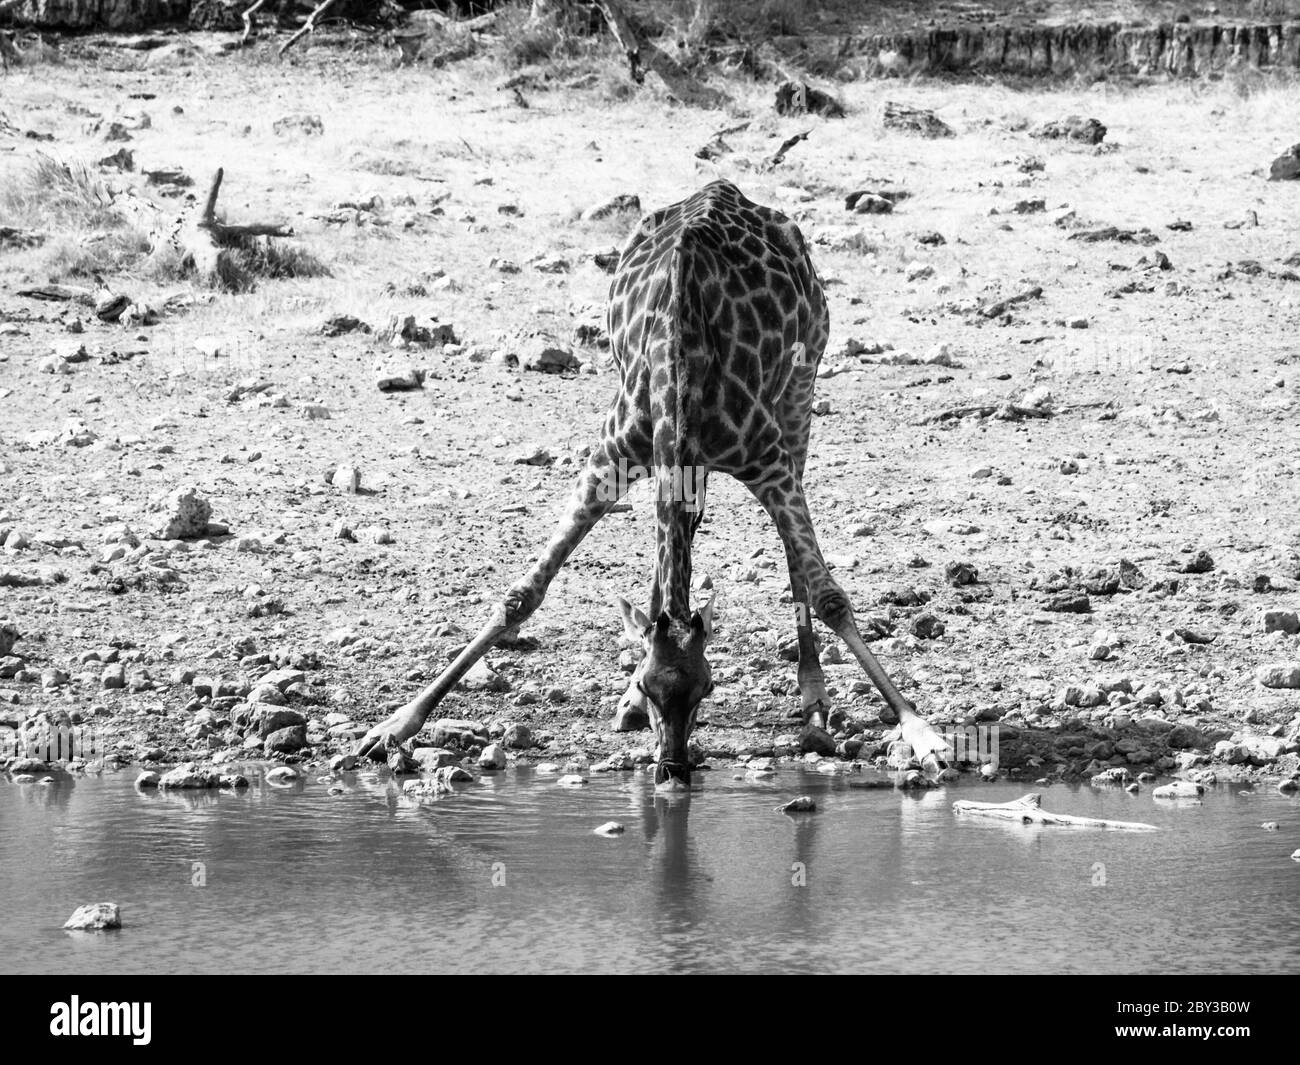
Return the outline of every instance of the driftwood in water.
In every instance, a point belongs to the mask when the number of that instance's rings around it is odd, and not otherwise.
[[[1011,802],[998,804],[960,800],[953,803],[954,812],[1014,821],[1025,823],[1106,829],[1111,830],[1150,831],[1157,830],[1157,826],[1141,823],[1119,821],[1050,813],[1041,809],[1041,794],[1031,793]]]

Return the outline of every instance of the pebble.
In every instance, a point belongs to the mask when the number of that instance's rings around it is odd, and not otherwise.
[[[331,475],[329,482],[332,486],[339,489],[348,494],[356,494],[360,491],[361,483],[361,472],[355,465],[345,464],[337,466]]]
[[[278,786],[286,786],[299,779],[301,774],[290,766],[279,766],[270,770],[265,774],[264,779],[267,783]]]
[[[121,928],[120,906],[110,901],[83,905],[77,908],[64,925],[64,929],[81,930],[99,930]]]

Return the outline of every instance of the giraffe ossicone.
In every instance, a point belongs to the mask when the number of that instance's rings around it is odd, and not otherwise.
[[[750,201],[733,184],[715,180],[689,197],[644,217],[624,245],[610,290],[608,330],[620,384],[561,521],[529,572],[511,587],[489,621],[449,667],[410,703],[369,731],[357,751],[382,757],[386,741],[414,736],[444,696],[485,652],[537,610],[549,584],[587,533],[638,480],[653,479],[656,550],[645,612],[620,599],[624,626],[645,650],[614,720],[615,728],[652,727],[657,735],[656,784],[689,785],[692,765],[689,742],[701,703],[714,688],[706,651],[713,628],[713,603],[691,610],[691,544],[703,518],[708,475],[723,472],[743,482],[773,519],[785,549],[793,601],[811,607],[797,611],[798,671],[805,723],[803,742],[809,749],[834,750],[827,728],[830,707],[812,628],[812,612],[841,637],[875,684],[904,737],[933,775],[945,771],[952,754],[943,740],[899,693],[858,632],[849,600],[829,572],[818,544],[802,486],[817,368],[828,340],[829,318],[823,289],[798,226],[779,212]]]

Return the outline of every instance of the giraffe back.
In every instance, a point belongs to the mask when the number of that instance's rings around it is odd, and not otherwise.
[[[824,293],[798,227],[781,213],[749,201],[734,185],[717,180],[682,201],[647,216],[626,243],[611,288],[608,320],[612,353],[623,382],[611,416],[613,429],[633,458],[660,461],[661,437],[672,436],[674,457],[741,476],[767,448],[780,444],[796,421],[806,422],[816,365],[825,346],[829,325]]]

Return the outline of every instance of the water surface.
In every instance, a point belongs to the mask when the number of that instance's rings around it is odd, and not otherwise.
[[[343,795],[312,778],[286,790],[255,781],[247,793],[137,793],[132,770],[47,785],[0,783],[0,957],[6,972],[77,973],[522,971],[527,972],[1300,972],[1300,865],[1288,857],[1300,844],[1300,803],[1269,789],[1217,788],[1199,805],[1164,804],[1116,789],[971,784],[922,793],[850,789],[844,781],[791,769],[757,785],[719,767],[689,799],[657,799],[645,774],[594,774],[589,787],[571,791],[525,769],[496,775],[435,801],[414,804],[374,773],[347,776]],[[1040,789],[1048,811],[1152,823],[1161,832],[1130,833],[1018,825],[956,816],[954,798],[1006,801]],[[66,933],[60,926],[77,906],[94,900],[120,903],[125,927],[110,933]],[[779,802],[802,793],[815,795],[819,812],[792,816],[775,812]],[[612,819],[627,826],[623,836],[602,839],[592,829]]]

